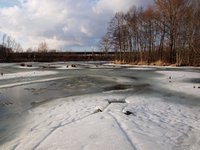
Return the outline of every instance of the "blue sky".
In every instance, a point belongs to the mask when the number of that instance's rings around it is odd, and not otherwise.
[[[11,7],[15,5],[19,5],[20,4],[18,0],[0,0],[0,6],[1,8],[6,7]]]
[[[69,50],[84,50],[82,51],[93,49],[95,48],[99,40],[106,32],[107,24],[115,12],[122,11],[126,12],[132,5],[140,6],[142,5],[144,6],[152,2],[154,0],[75,0],[77,1],[71,0],[0,0],[0,39],[4,33],[10,35],[16,39],[16,41],[20,42],[24,49],[31,48],[37,48],[38,44],[44,41],[48,44],[48,47],[52,49]]]

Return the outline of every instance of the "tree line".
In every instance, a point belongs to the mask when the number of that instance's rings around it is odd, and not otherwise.
[[[12,36],[5,34],[3,34],[2,39],[2,43],[0,45],[0,62],[10,62],[18,60],[18,58],[14,58],[16,57],[20,57],[19,59],[23,59],[27,61],[28,60],[27,57],[23,58],[20,58],[24,55],[24,51],[20,43],[16,42],[16,41]],[[26,51],[28,54],[37,52],[39,53],[44,53],[51,52],[49,53],[56,52],[56,50],[49,50],[46,42],[42,42],[40,43],[39,43],[37,48],[33,49],[34,48],[28,48]],[[39,54],[41,55],[43,54]]]
[[[22,52],[23,50],[20,44],[16,42],[16,40],[12,37],[6,34],[5,33],[2,37],[2,44],[0,44],[0,61],[11,61],[9,60],[10,58],[10,53],[17,52]]]
[[[23,50],[21,45],[19,44],[21,43],[16,42],[16,41],[13,37],[6,34],[4,34],[2,38],[2,47],[6,48],[4,49],[9,49],[13,52],[22,52]]]
[[[110,21],[108,26],[106,35],[102,37],[99,45],[101,50],[106,52],[111,51],[116,52],[115,59],[120,62],[124,63],[147,64],[155,64],[157,63],[162,65],[167,64],[175,64],[179,66],[184,65],[200,65],[200,0],[155,0],[153,4],[148,6],[147,8],[139,8],[132,6],[130,10],[126,13],[118,12],[114,15]]]
[[[28,48],[28,49],[24,51],[19,43],[17,43],[15,39],[13,37],[9,36],[5,33],[2,37],[2,42],[0,45],[0,62],[28,62],[32,61],[41,62],[63,61],[109,61],[113,60],[113,56],[114,56],[112,52],[106,53],[106,54],[102,52],[64,52],[60,51],[60,52],[54,49],[49,49],[47,44],[45,41],[38,44],[38,47],[34,48]]]
[[[114,53],[110,52],[106,54],[102,52],[40,52],[34,51],[36,52],[27,52],[9,53],[9,54],[6,58],[8,59],[3,59],[6,57],[2,57],[0,54],[0,62],[47,62],[66,61],[112,61],[114,58]]]

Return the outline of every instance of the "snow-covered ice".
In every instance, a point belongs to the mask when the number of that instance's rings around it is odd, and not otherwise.
[[[200,113],[200,108],[188,108],[187,106],[179,105],[176,106],[163,101],[162,98],[152,98],[141,96],[130,96],[125,99],[126,103],[108,103],[106,99],[120,99],[119,96],[99,95],[87,95],[80,97],[73,97],[60,99],[29,111],[29,119],[26,126],[16,139],[3,145],[2,149],[11,149],[15,148],[16,150],[27,149],[60,149],[58,150],[73,149],[79,150],[84,149],[131,149],[167,149],[199,149],[200,139],[199,140],[200,133],[200,115],[196,115]],[[130,111],[132,114],[128,116],[123,113],[123,111]],[[103,112],[98,112],[96,108],[101,108]]]
[[[169,71],[165,70],[159,71],[148,69],[158,76],[146,76],[146,79],[137,82],[145,82],[148,86],[142,86],[136,90],[126,89],[114,90],[79,95],[60,98],[44,103],[39,103],[35,102],[36,105],[27,111],[26,121],[24,119],[23,127],[16,136],[5,142],[0,145],[0,149],[9,150],[13,149],[18,150],[47,150],[72,150],[91,150],[95,149],[100,150],[104,149],[115,150],[147,150],[151,149],[158,150],[198,150],[200,146],[200,88],[198,88],[200,83],[191,81],[200,77],[200,72],[196,71],[177,70]],[[130,79],[125,77],[124,75],[112,79],[118,84],[136,84],[137,80]],[[120,73],[128,71],[134,74],[146,70],[140,69],[124,69]],[[135,89],[137,85],[133,85],[129,87]],[[113,78],[108,75],[106,78],[108,80]]]
[[[20,82],[8,84],[0,85],[0,89],[3,88],[7,88],[17,86],[29,84],[38,83],[50,81],[53,81],[66,78],[67,77],[57,77],[55,78],[51,78],[36,80],[30,81]]]
[[[17,78],[29,77],[33,77],[44,76],[57,74],[57,72],[55,71],[26,71],[28,72],[24,72],[10,73],[4,74],[0,76],[0,80],[10,79]]]
[[[200,78],[200,72],[193,72],[185,71],[179,70],[181,71],[158,71],[156,72],[164,75],[164,76],[156,78],[156,79],[158,82],[159,86],[169,89],[174,91],[181,92],[194,95],[200,97],[200,83],[193,83],[187,82],[187,80],[198,79]]]
[[[127,69],[136,70],[148,70],[146,71],[151,70],[156,70],[156,68],[146,67],[137,67],[133,68],[129,68]]]
[[[40,67],[33,67],[21,66],[16,66],[16,68],[25,69],[38,69]]]
[[[72,65],[60,65],[60,67],[59,65],[57,69],[65,70],[66,68],[66,70],[71,69],[83,69],[81,67],[77,66],[73,67]]]

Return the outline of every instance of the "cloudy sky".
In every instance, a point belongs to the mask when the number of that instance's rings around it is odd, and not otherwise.
[[[109,21],[115,12],[122,11],[126,12],[132,5],[141,6],[141,5],[145,6],[154,0],[0,0],[0,42],[1,44],[2,35],[5,33],[12,36],[21,44],[24,49],[37,47],[38,44],[44,41],[48,44],[48,47],[52,49],[67,50],[89,50],[95,48],[100,38],[106,33],[106,29]]]

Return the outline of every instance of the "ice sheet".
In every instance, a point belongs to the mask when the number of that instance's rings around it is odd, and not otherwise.
[[[141,90],[135,93],[128,90],[113,92],[106,92],[83,95],[63,98],[42,104],[27,111],[29,119],[25,120],[25,126],[15,138],[0,145],[0,149],[6,149],[27,150],[36,149],[40,150],[47,149],[58,149],[62,150],[69,149],[79,150],[86,149],[117,149],[122,150],[127,149],[147,150],[151,149],[166,150],[198,150],[200,146],[200,98],[200,94],[199,83],[187,82],[191,79],[198,79],[200,76],[200,72],[192,72],[180,70],[178,71],[156,71],[160,76],[150,78],[151,80],[152,91],[145,93]],[[119,77],[115,82],[128,84],[131,80],[125,77]],[[184,100],[193,103],[187,104],[178,102]],[[163,90],[161,93],[151,92],[155,90]],[[170,93],[171,95],[165,94]]]

